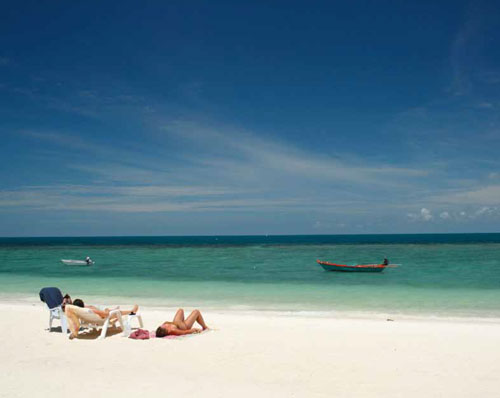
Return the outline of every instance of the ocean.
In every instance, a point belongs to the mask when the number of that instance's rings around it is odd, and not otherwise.
[[[81,297],[88,301],[135,303],[144,305],[209,309],[331,313],[367,314],[496,318],[500,318],[500,234],[356,235],[137,237],[14,238],[0,238],[0,300],[38,301],[38,291],[44,286],[56,286],[73,297]],[[316,259],[348,264],[381,262],[385,257],[398,266],[379,273],[345,273],[325,271],[316,263]],[[96,263],[89,267],[68,266],[61,263],[60,259],[83,259],[89,255]]]

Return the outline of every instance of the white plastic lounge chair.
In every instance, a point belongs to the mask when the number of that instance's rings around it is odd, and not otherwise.
[[[50,313],[49,324],[49,332],[52,328],[52,324],[54,319],[56,319],[60,320],[61,325],[62,333],[68,333],[69,331],[67,324],[67,320],[63,310],[61,306],[57,306],[59,307],[49,309]]]
[[[59,289],[54,287],[42,288],[39,293],[41,301],[45,302],[49,310],[49,331],[51,331],[54,318],[55,319],[60,320],[61,325],[62,333],[68,333],[69,331],[67,324],[67,320],[61,305],[63,300],[63,297]]]
[[[85,328],[94,329],[101,329],[101,333],[98,339],[104,339],[106,335],[110,323],[114,324],[117,320],[121,328],[125,337],[128,337],[128,328],[126,328],[119,308],[116,308],[110,311],[107,318],[102,318],[98,315],[88,308],[83,308],[72,305],[66,305],[66,312],[71,311],[77,316],[80,326]]]
[[[141,314],[137,313],[133,313],[135,314],[130,314],[125,316],[125,317],[122,316],[123,323],[124,327],[124,332],[126,332],[127,336],[131,333],[133,320],[136,319],[140,328],[143,328],[143,322]],[[106,308],[103,306],[97,306],[98,309],[103,310]],[[113,310],[119,310],[119,307],[117,307]],[[84,325],[86,324],[84,321]]]
[[[140,314],[130,314],[125,318],[124,323],[127,330],[127,334],[130,334],[132,327],[132,321],[135,319],[137,319],[140,328],[143,328],[143,324],[142,317]]]

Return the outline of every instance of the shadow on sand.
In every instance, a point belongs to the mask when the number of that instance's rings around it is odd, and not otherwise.
[[[81,329],[76,339],[89,340],[94,340],[99,338],[102,330],[98,330],[92,329],[93,330],[86,329]],[[107,331],[106,337],[110,337],[122,333],[122,329],[118,327],[112,327],[110,326]],[[62,333],[62,327],[52,327],[48,332],[55,333]],[[69,333],[66,334],[69,336]]]

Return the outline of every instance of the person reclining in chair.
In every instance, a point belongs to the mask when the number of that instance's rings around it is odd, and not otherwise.
[[[101,310],[94,306],[90,305],[85,305],[82,299],[75,299],[71,305],[67,305],[65,311],[66,316],[68,320],[69,328],[71,332],[69,338],[72,339],[76,337],[80,328],[80,321],[78,316],[73,306],[82,308],[86,308],[90,310],[100,318],[105,320],[109,315],[111,309],[107,308],[103,310]],[[134,307],[130,310],[120,310],[121,315],[134,315],[138,310],[138,305],[134,305]],[[111,318],[111,322],[116,321],[116,318]]]
[[[184,309],[178,309],[176,313],[172,322],[167,321],[158,327],[156,331],[156,337],[163,337],[169,335],[173,335],[177,336],[198,333],[208,328],[199,310],[192,311],[190,315],[185,319],[184,316]],[[203,329],[191,328],[196,321]]]

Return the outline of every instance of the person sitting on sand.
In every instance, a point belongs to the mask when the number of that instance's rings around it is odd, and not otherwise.
[[[206,325],[201,313],[199,310],[192,311],[190,315],[185,319],[184,316],[184,309],[178,309],[176,313],[172,322],[167,321],[157,328],[156,333],[156,337],[163,337],[169,335],[179,336],[188,334],[199,333],[203,330],[209,329],[207,325]],[[191,328],[196,321],[203,329]]]
[[[65,311],[66,316],[68,319],[69,328],[71,332],[69,338],[72,339],[76,337],[80,328],[80,322],[78,317],[71,305],[67,305]],[[111,309],[107,308],[103,310],[101,310],[94,306],[90,305],[85,305],[82,299],[75,299],[72,304],[72,305],[77,307],[90,309],[94,313],[102,319],[108,318]],[[134,305],[131,310],[120,310],[121,315],[134,315],[138,310],[138,305]],[[111,318],[111,323],[117,318]]]

